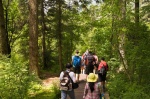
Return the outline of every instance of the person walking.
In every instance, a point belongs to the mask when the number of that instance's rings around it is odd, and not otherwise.
[[[90,52],[86,55],[85,55],[84,59],[85,67],[85,74],[88,75],[90,74],[88,73],[93,73],[94,67],[94,63],[95,59],[91,51],[88,51]]]
[[[104,57],[102,57],[99,65],[98,68],[99,73],[98,74],[99,80],[100,82],[103,87],[103,92],[105,92],[105,85],[106,77],[108,69],[108,65],[107,62],[106,62]]]
[[[82,58],[82,62],[81,71],[82,74],[87,74],[85,73],[86,67],[86,63],[84,59],[85,59],[85,55],[86,57],[89,53],[89,50],[87,48],[86,52],[84,52],[81,58]]]
[[[76,49],[76,53],[72,58],[72,62],[74,71],[77,81],[78,83],[79,81],[79,79],[81,71],[82,59],[79,55],[79,51],[77,50]]]
[[[67,95],[69,95],[70,99],[75,99],[75,95],[74,90],[72,87],[72,85],[71,87],[70,84],[68,89],[63,88],[62,89],[60,85],[61,95],[61,99],[67,99]],[[65,74],[68,73],[73,82],[76,83],[76,80],[75,73],[71,71],[72,67],[73,66],[69,63],[67,63],[66,66],[66,70],[61,72],[60,75],[59,79],[60,77],[60,83],[63,79]]]
[[[100,99],[101,91],[100,90],[100,86],[98,82],[98,76],[96,74],[92,73],[90,73],[87,77],[87,83],[85,85],[83,99]]]
[[[94,72],[96,75],[98,67],[99,64],[97,63],[99,63],[98,59],[98,55],[97,57],[96,53],[93,53],[94,59],[95,57],[94,68]]]

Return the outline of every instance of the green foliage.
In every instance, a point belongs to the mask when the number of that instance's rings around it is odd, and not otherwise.
[[[75,49],[80,50],[80,54],[84,53],[88,48],[97,54],[99,58],[103,56],[108,60],[111,58],[108,62],[110,69],[108,74],[109,78],[108,86],[110,93],[111,99],[133,99],[140,98],[147,99],[150,86],[150,79],[149,75],[150,69],[150,58],[149,60],[150,53],[149,48],[150,50],[150,26],[148,17],[150,9],[148,2],[146,4],[140,3],[140,18],[138,26],[134,21],[135,15],[133,8],[133,2],[129,0],[126,1],[125,20],[122,20],[121,16],[122,12],[121,6],[119,0],[102,0],[105,2],[98,5],[89,5],[89,1],[84,3],[81,1],[82,4],[74,6],[68,5],[63,2],[62,6],[61,23],[61,29],[62,36],[61,41],[62,53],[62,59],[63,60],[59,60],[58,41],[58,12],[57,5],[55,1],[46,0],[45,3],[45,8],[47,12],[44,17],[46,29],[45,28],[46,56],[46,62],[47,66],[44,67],[42,61],[42,33],[41,24],[39,24],[39,35],[38,41],[39,49],[39,65],[41,70],[45,67],[46,70],[50,70],[50,73],[59,73],[59,62],[62,61],[63,65],[71,61],[71,57]],[[57,93],[60,95],[60,91],[59,91],[57,86],[52,87],[48,89],[43,88],[39,80],[35,77],[28,74],[28,53],[29,55],[28,46],[28,19],[28,12],[26,0],[3,0],[4,11],[8,14],[6,21],[7,23],[7,30],[9,38],[11,49],[11,60],[4,57],[0,57],[0,98],[6,99],[13,98],[18,99],[25,98],[29,95],[30,97],[35,99],[40,98],[46,99],[47,98],[52,99],[56,99]],[[120,57],[118,54],[118,41],[119,43],[118,35],[120,35],[121,30],[125,35],[126,41],[122,43],[124,44],[125,58],[127,62],[127,72],[131,77],[131,81],[128,81],[127,76],[121,63]],[[40,17],[42,16],[38,16],[39,18],[39,23],[41,22]],[[80,5],[79,9],[76,8]],[[125,23],[124,27],[121,26]],[[39,15],[41,14],[40,12],[39,10]]]
[[[113,99],[136,99],[140,97],[140,99],[149,99],[150,95],[149,96],[149,92],[146,91],[146,90],[148,86],[145,86],[145,87],[138,84],[129,82],[124,75],[118,74],[116,74],[115,77],[112,77],[108,84],[108,90],[110,94],[110,98]]]
[[[138,85],[134,83],[135,84],[128,84],[127,87],[127,91],[123,94],[122,98],[123,97],[122,99],[139,99],[137,98],[144,99],[149,99],[150,95],[150,93],[147,93],[144,91],[145,87],[143,86]]]
[[[27,94],[29,85],[29,77],[26,65],[25,63],[19,63],[16,61],[14,61],[3,56],[1,56],[0,59],[0,72],[1,70],[0,75],[0,98],[5,99],[24,99],[22,98],[26,99],[27,98]]]
[[[111,81],[108,83],[108,87],[109,89],[108,90],[110,95],[110,99],[122,99],[122,95],[126,92],[126,86],[127,82],[125,82],[125,81],[122,76],[123,75],[115,75],[114,77],[110,77],[112,78],[108,81]]]
[[[60,97],[59,82],[57,81],[58,82],[54,82],[49,86],[45,86],[47,87],[41,86],[41,85],[37,83],[36,85],[35,82],[29,92],[30,97],[28,98],[31,99],[59,99]]]
[[[27,68],[27,65],[24,63],[20,63],[14,60],[8,58],[4,56],[0,56],[0,90],[0,99],[58,99],[59,96],[60,98],[59,81],[55,82],[49,86],[47,87],[43,86],[40,79],[33,75],[29,75]]]
[[[111,72],[111,74],[112,74],[119,70],[120,66],[120,62],[115,58],[112,58],[107,62],[109,67],[109,72]]]
[[[107,86],[110,96],[111,99],[136,99],[140,97],[142,99],[149,99],[150,95],[149,97],[149,87],[150,87],[148,83],[149,83],[148,79],[144,84],[139,84],[139,81],[134,81],[133,82],[129,81],[124,71],[124,67],[123,69],[122,66],[117,59],[113,58],[111,58],[108,62],[110,69],[108,73],[108,82]],[[143,73],[140,77],[142,77],[141,79],[145,78],[142,75],[146,75]],[[134,73],[135,78],[134,79],[136,78],[136,80],[137,80],[136,75]],[[144,71],[146,71],[145,69]]]

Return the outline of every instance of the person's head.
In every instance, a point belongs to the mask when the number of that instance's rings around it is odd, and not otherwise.
[[[96,74],[92,73],[90,73],[87,77],[87,82],[97,82],[98,78],[98,76]]]
[[[76,54],[79,54],[79,50],[76,50]]]
[[[72,64],[71,63],[67,63],[66,66],[67,69],[71,69],[72,68]]]
[[[90,52],[88,53],[92,55],[93,54],[92,51],[88,51]]]
[[[106,59],[103,57],[100,59],[104,61]]]

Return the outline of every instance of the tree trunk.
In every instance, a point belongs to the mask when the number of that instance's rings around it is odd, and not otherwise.
[[[31,73],[35,73],[35,75],[38,75],[38,15],[37,11],[38,13],[38,6],[37,8],[38,3],[37,5],[37,0],[29,0],[29,72]]]
[[[135,31],[137,35],[136,36],[140,35],[139,34],[139,0],[135,0]],[[141,82],[142,77],[141,72],[142,72],[141,69],[138,69],[140,74],[139,73],[138,79],[139,85]],[[138,46],[138,42],[135,42],[138,40],[135,40],[134,44],[137,46]],[[134,73],[136,66],[133,66],[133,73]],[[138,39],[138,37],[135,38]],[[138,67],[141,68],[143,67]]]
[[[6,20],[5,18],[6,22],[5,20],[6,26],[5,24],[6,28],[6,36],[7,48],[9,57],[11,57],[11,50],[10,43],[8,35],[8,26],[9,22],[8,15],[8,9],[10,2],[10,0],[8,0],[7,6],[6,7],[5,14]]]
[[[126,34],[125,36],[125,31],[122,30],[126,28],[125,24],[122,24],[121,25],[119,32],[118,41],[119,39],[119,54],[121,59],[126,73],[130,81],[131,79],[129,72],[127,70],[128,66],[127,61],[125,57],[125,49],[124,49]],[[126,20],[126,0],[119,0],[120,6],[120,10],[121,14],[120,12],[120,18],[118,19],[122,20],[122,23]]]
[[[61,31],[62,33],[61,29],[62,31],[61,26],[61,19],[62,13],[61,8],[62,4],[61,6],[61,0],[58,0],[58,25],[57,29],[58,35],[58,47],[59,57],[59,61],[60,71],[62,71],[62,34]]]
[[[42,58],[44,70],[45,69],[49,68],[48,67],[46,63],[46,50],[45,37],[45,28],[46,30],[45,23],[44,15],[45,17],[44,12],[44,4],[43,6],[44,0],[41,0],[41,14],[42,28]]]
[[[0,0],[0,53],[4,55],[8,55],[8,48],[7,35],[5,27],[4,13],[4,11],[2,1],[3,0]]]
[[[138,25],[139,25],[139,0],[135,0],[135,24]]]

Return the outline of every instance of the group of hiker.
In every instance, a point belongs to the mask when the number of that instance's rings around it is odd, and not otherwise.
[[[108,65],[103,56],[99,62],[98,57],[95,53],[93,53],[88,50],[81,56],[80,55],[78,50],[76,50],[75,55],[72,56],[72,62],[66,64],[66,70],[61,72],[60,75],[60,85],[61,95],[61,99],[66,99],[68,94],[70,98],[71,99],[75,99],[75,96],[74,89],[78,88],[79,81],[80,77],[80,74],[83,73],[86,75],[86,82],[84,90],[83,99],[101,99],[104,94],[105,90],[105,85],[106,77],[108,69]]]

